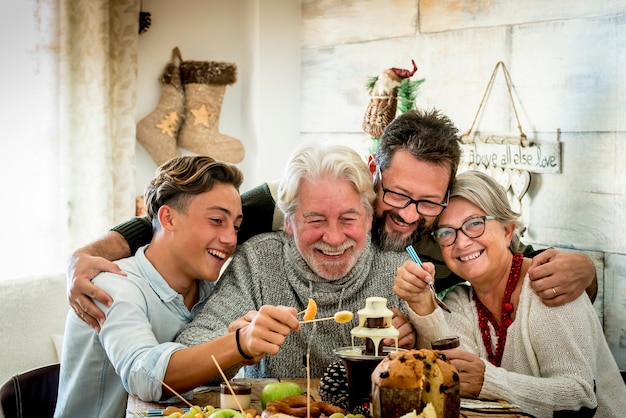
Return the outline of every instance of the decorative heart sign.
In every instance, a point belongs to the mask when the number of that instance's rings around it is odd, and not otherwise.
[[[513,170],[511,177],[511,187],[516,197],[521,201],[521,200],[528,190],[530,183],[531,177],[529,172],[524,170]]]
[[[494,167],[492,174],[493,178],[503,187],[506,192],[510,188],[511,182],[510,169],[505,169],[501,167]]]

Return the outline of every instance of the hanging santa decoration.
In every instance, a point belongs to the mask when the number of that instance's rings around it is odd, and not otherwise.
[[[409,78],[414,75],[417,70],[416,62],[412,60],[413,69],[411,70],[396,68],[395,67],[383,70],[379,76],[371,79],[368,88],[370,96],[370,100],[364,116],[362,127],[363,131],[375,138],[380,138],[384,129],[396,116],[398,96],[398,89],[404,80]]]

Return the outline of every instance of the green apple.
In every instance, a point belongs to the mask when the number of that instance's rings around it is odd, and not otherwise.
[[[261,397],[262,408],[265,409],[267,403],[279,400],[287,396],[300,395],[304,394],[303,390],[298,384],[291,382],[273,382],[265,385],[262,390]]]
[[[224,409],[218,408],[220,409],[215,409],[215,411],[209,415],[209,418],[246,418],[239,411],[231,409]]]
[[[181,418],[195,418],[196,414],[201,413],[202,413],[202,408],[199,406],[195,405],[187,412],[183,414]]]

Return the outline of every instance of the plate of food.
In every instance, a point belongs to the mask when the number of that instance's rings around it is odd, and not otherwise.
[[[466,398],[462,398],[460,407],[463,409],[472,409],[470,410],[479,409],[518,409],[519,407],[515,405],[502,400],[483,400]]]

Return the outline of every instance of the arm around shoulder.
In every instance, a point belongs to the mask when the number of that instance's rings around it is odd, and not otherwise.
[[[146,217],[133,217],[127,221],[113,227],[110,231],[115,232],[118,237],[123,239],[125,243],[119,243],[127,252],[120,257],[107,259],[113,260],[134,255],[138,248],[151,242],[153,231],[151,221]],[[106,258],[104,255],[100,255]]]
[[[131,250],[128,243],[122,234],[112,230],[100,238],[76,250],[72,255],[72,259],[76,258],[80,255],[86,255],[94,257],[100,257],[109,261],[113,261],[131,256]]]
[[[98,332],[105,319],[104,313],[93,303],[94,299],[108,306],[113,302],[112,298],[100,288],[94,285],[91,281],[98,273],[103,272],[125,275],[123,271],[112,261],[130,256],[130,249],[124,237],[117,232],[109,231],[105,236],[75,251],[70,257],[67,264],[68,290],[69,303],[78,316]]]
[[[551,306],[558,306],[574,300],[586,291],[593,303],[597,292],[597,278],[595,266],[592,259],[585,254],[555,250],[557,249],[550,248],[535,254],[528,273],[532,281],[531,286],[542,299],[545,304]]]

